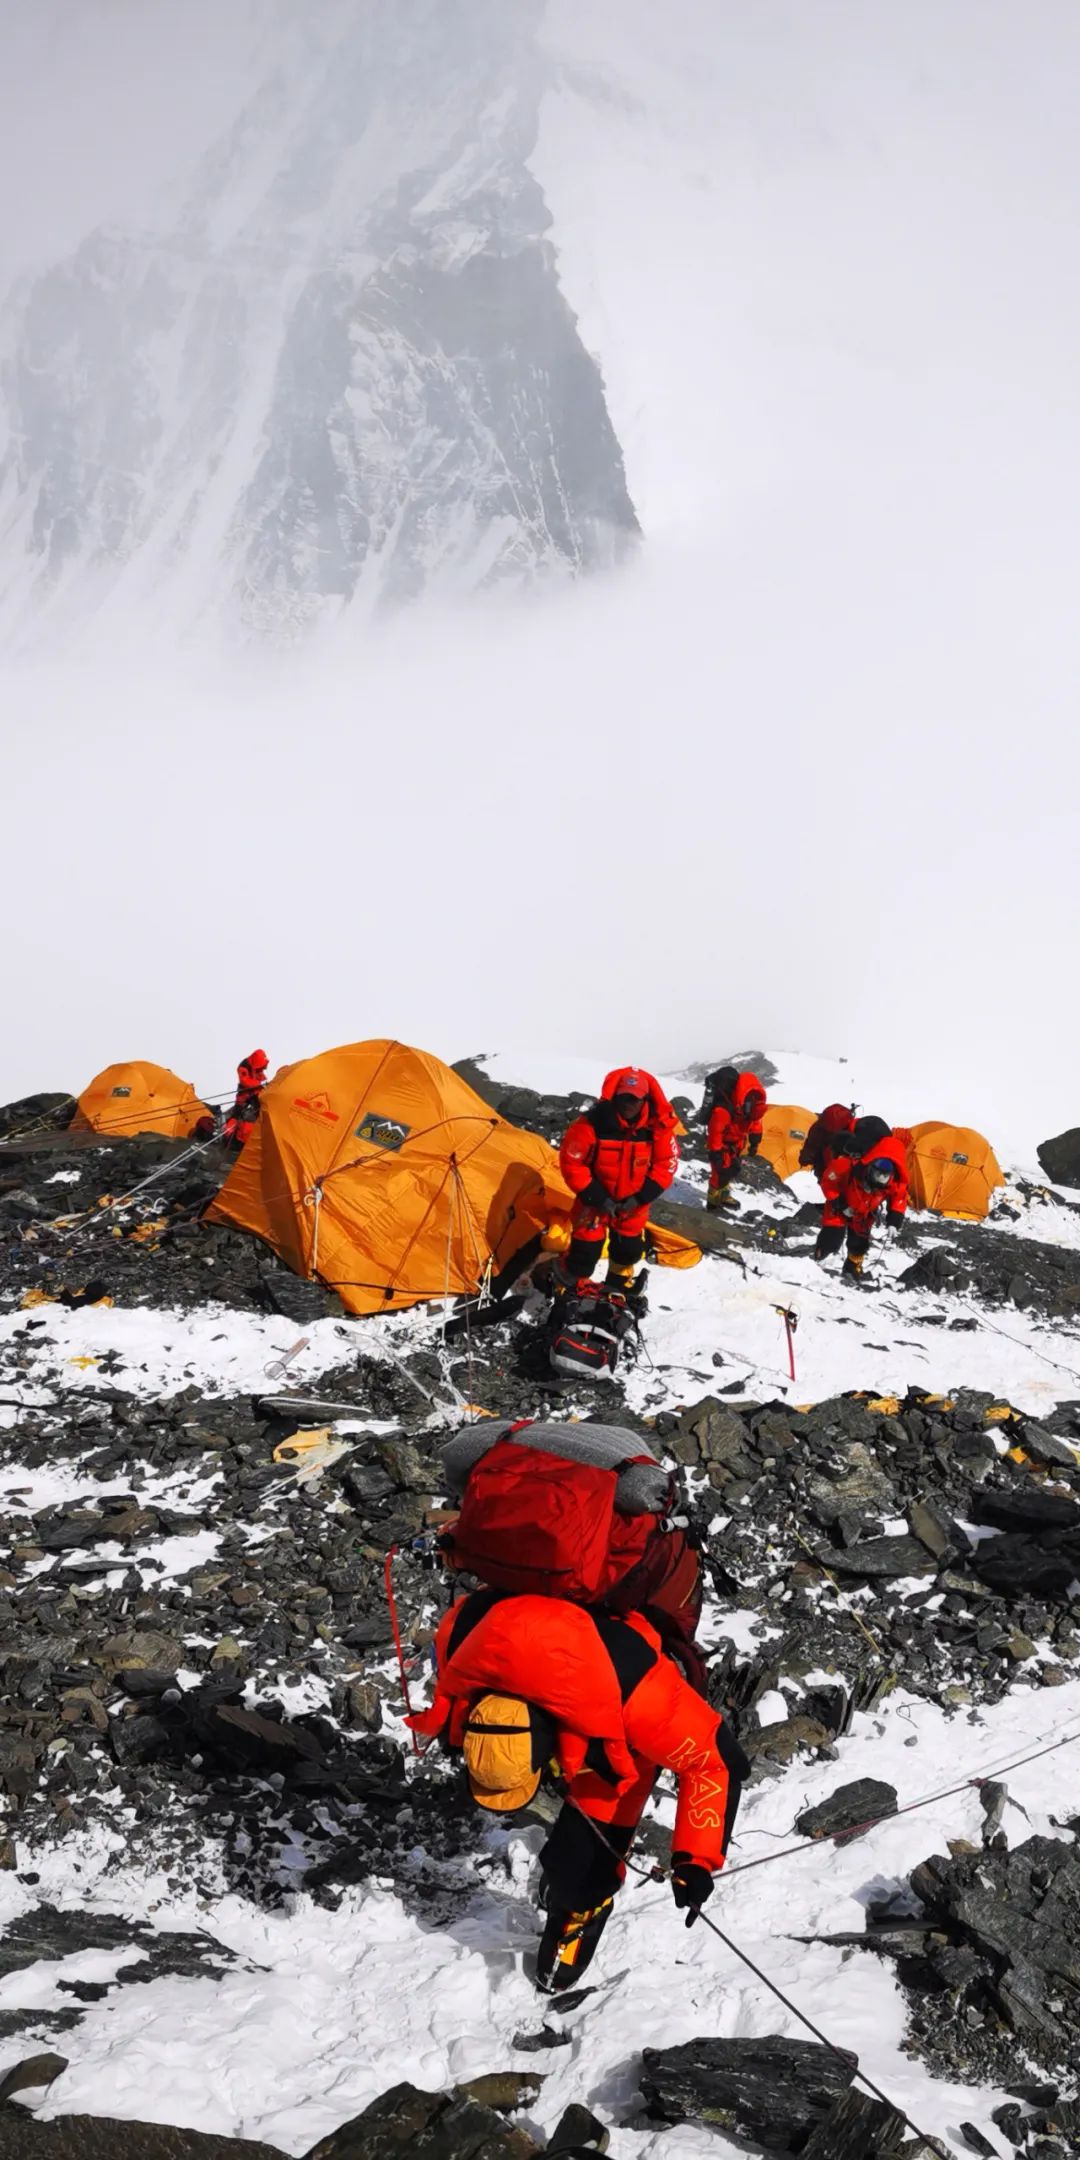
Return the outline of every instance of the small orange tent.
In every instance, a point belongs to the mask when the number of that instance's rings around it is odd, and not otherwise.
[[[760,1152],[780,1178],[787,1180],[800,1169],[799,1156],[816,1113],[797,1106],[774,1105],[770,1103],[764,1114]]]
[[[281,1070],[262,1094],[260,1118],[206,1218],[244,1228],[263,1239],[297,1273],[336,1288],[346,1309],[361,1315],[479,1289],[489,1272],[499,1274],[573,1204],[549,1143],[507,1123],[441,1060],[395,1041],[382,1039],[330,1050]]]
[[[80,1096],[70,1130],[95,1131],[114,1138],[149,1133],[178,1138],[190,1137],[201,1120],[213,1115],[195,1093],[193,1087],[166,1068],[144,1061],[111,1065],[93,1079]]]
[[[917,1207],[960,1219],[981,1220],[988,1214],[994,1190],[1006,1182],[989,1141],[976,1131],[930,1120],[912,1128],[908,1153],[911,1201]]]

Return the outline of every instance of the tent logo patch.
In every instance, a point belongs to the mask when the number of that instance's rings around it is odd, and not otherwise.
[[[328,1095],[321,1090],[307,1097],[293,1099],[293,1107],[316,1117],[324,1122],[339,1122],[339,1114],[332,1109]]]
[[[122,1085],[120,1086],[114,1086],[111,1091],[111,1096],[115,1098],[129,1098],[131,1094],[131,1090],[130,1086]]]
[[[389,1151],[400,1149],[412,1128],[398,1120],[375,1113],[367,1113],[355,1130],[355,1137],[364,1142]]]

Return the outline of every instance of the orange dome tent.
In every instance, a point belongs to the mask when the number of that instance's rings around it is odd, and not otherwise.
[[[111,1065],[93,1079],[80,1096],[70,1130],[93,1131],[116,1138],[151,1133],[173,1138],[189,1138],[203,1118],[213,1120],[212,1112],[196,1095],[193,1087],[166,1068],[144,1061]]]
[[[770,1103],[764,1114],[760,1152],[779,1177],[786,1180],[800,1169],[799,1156],[816,1114],[798,1106],[775,1105]]]
[[[283,1069],[261,1095],[261,1118],[206,1217],[243,1228],[263,1238],[296,1273],[336,1288],[346,1309],[359,1314],[390,1311],[430,1299],[473,1291],[539,1240],[552,1218],[569,1212],[573,1199],[560,1174],[557,1155],[547,1142],[506,1122],[448,1067],[429,1054],[386,1039],[339,1047]]]
[[[908,1153],[911,1201],[917,1207],[960,1219],[981,1220],[988,1214],[994,1190],[1006,1182],[989,1141],[976,1131],[930,1120],[912,1128]]]

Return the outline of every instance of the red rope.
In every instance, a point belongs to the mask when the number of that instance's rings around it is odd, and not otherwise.
[[[392,1577],[393,1562],[399,1548],[394,1544],[385,1555],[384,1582],[407,1717],[412,1715],[412,1706]],[[410,1735],[414,1754],[419,1756],[424,1752],[414,1731]]]

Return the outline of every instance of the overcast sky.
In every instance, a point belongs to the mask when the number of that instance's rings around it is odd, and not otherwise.
[[[257,1038],[276,1060],[369,1034],[398,1033],[450,1054],[522,1040],[671,1065],[760,1041],[926,1064],[928,1113],[941,1063],[1044,1097],[1047,1128],[1080,1120],[1075,966],[1080,422],[1080,14],[1069,0],[907,0],[888,10],[859,1],[551,0],[546,38],[565,69],[547,107],[537,154],[567,291],[603,367],[647,541],[636,569],[570,593],[418,613],[379,637],[358,629],[287,663],[151,650],[138,620],[101,648],[7,664],[1,687],[16,815],[2,852],[10,1010],[0,1093],[80,1084],[110,1056],[152,1055],[214,1090]],[[7,278],[65,251],[101,217],[144,224],[238,104],[281,7],[177,0],[41,0],[0,22],[0,259]]]

